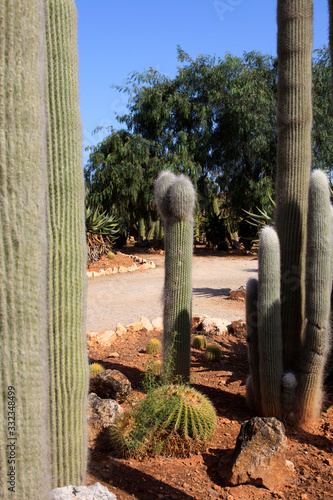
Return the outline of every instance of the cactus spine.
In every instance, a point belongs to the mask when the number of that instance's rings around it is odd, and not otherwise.
[[[0,462],[0,495],[4,500],[47,498],[52,487],[83,483],[85,474],[87,453],[86,400],[89,380],[84,327],[85,289],[85,259],[84,200],[79,103],[77,75],[76,12],[74,0],[16,0],[0,0],[1,43],[0,102],[1,154],[0,174],[1,244],[0,323],[0,382],[3,389],[0,404],[1,423]],[[8,386],[15,386],[16,434],[15,493],[8,489],[8,427]]]
[[[77,34],[77,14],[74,0],[46,0],[47,80],[47,102],[48,124],[47,144],[48,148],[48,231],[49,253],[49,333],[50,367],[50,418],[52,467],[54,475],[54,487],[69,484],[83,484],[85,475],[87,458],[87,434],[86,403],[89,373],[86,351],[85,327],[86,253],[84,209],[84,188],[82,162],[82,131],[79,104]]]
[[[163,354],[165,362],[168,358],[175,334],[177,333],[175,340],[174,375],[182,377],[185,381],[189,379],[190,372],[191,316],[192,288],[192,263],[193,241],[193,213],[195,201],[195,193],[191,181],[183,175],[177,177],[169,171],[161,172],[156,182],[155,189],[155,199],[159,210],[164,220],[165,244],[165,270],[164,293],[164,317]]]
[[[0,188],[0,351],[0,383],[1,387],[0,412],[0,497],[4,500],[47,498],[51,483],[49,471],[48,439],[47,376],[47,321],[45,313],[47,309],[46,290],[46,259],[47,247],[45,233],[46,152],[45,141],[44,74],[45,47],[43,37],[43,3],[39,0],[17,0],[13,2],[0,0]],[[13,484],[8,483],[10,470],[8,440],[13,437],[15,462],[11,464],[15,469]],[[7,391],[10,386],[15,391]],[[7,428],[10,421],[13,427]]]

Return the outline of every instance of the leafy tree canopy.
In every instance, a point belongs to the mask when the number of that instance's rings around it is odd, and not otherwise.
[[[153,201],[153,184],[159,171],[166,168],[187,173],[198,187],[201,210],[216,212],[216,198],[222,204],[236,224],[245,216],[242,208],[252,212],[256,206],[265,208],[269,206],[274,184],[277,136],[276,123],[277,95],[277,58],[255,52],[244,53],[243,57],[237,57],[227,54],[223,59],[201,54],[194,60],[178,46],[178,70],[175,78],[169,78],[150,67],[142,73],[132,72],[122,86],[114,86],[120,91],[128,94],[128,113],[116,118],[127,130],[110,130],[110,135],[93,149],[85,172],[90,191],[98,202],[102,202],[105,210],[117,209],[117,214],[133,221],[139,217],[156,216]],[[329,139],[333,132],[333,123],[330,98],[330,59],[327,47],[314,51],[313,69],[313,164],[331,173],[333,145]]]

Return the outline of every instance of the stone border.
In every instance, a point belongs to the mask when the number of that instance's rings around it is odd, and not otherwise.
[[[153,261],[149,261],[138,256],[125,254],[119,251],[118,254],[131,258],[133,262],[132,266],[127,267],[123,266],[118,266],[110,267],[106,269],[101,269],[98,272],[94,271],[86,271],[87,278],[95,277],[114,274],[121,273],[131,272],[139,270],[151,269],[155,269],[157,267]]]

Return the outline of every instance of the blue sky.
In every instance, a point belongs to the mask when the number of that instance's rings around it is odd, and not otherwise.
[[[276,0],[117,0],[76,0],[78,15],[80,71],[80,96],[84,147],[98,143],[106,134],[102,132],[92,136],[92,131],[98,126],[113,126],[120,129],[120,125],[115,119],[115,112],[121,114],[126,112],[127,96],[109,87],[113,84],[121,84],[132,71],[142,72],[145,68],[152,67],[173,78],[177,70],[176,48],[179,44],[193,59],[200,53],[223,58],[226,52],[239,56],[248,51],[255,50],[267,54],[276,55]],[[314,0],[314,49],[328,43],[328,0]],[[84,164],[88,158],[88,153],[84,153]]]

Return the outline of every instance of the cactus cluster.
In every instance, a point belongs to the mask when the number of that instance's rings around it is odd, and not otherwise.
[[[177,176],[169,171],[163,171],[157,179],[155,186],[155,201],[164,221],[165,253],[164,307],[163,324],[164,328],[163,339],[163,354],[164,360],[168,358],[176,331],[177,337],[174,345],[175,349],[174,364],[174,375],[188,381],[190,374],[191,319],[192,315],[191,307],[192,299],[192,263],[193,241],[193,214],[195,203],[195,191],[189,178],[183,175]]]
[[[89,378],[85,333],[86,257],[84,208],[84,184],[82,166],[82,147],[78,81],[77,16],[74,0],[1,0],[0,111],[0,211],[1,271],[0,294],[0,382],[3,389],[0,401],[0,497],[5,500],[47,498],[52,487],[84,483],[87,459],[87,429],[86,406]],[[15,492],[8,489],[8,440],[7,417],[9,397],[16,400],[15,415]],[[14,388],[9,396],[8,387]]]
[[[247,339],[251,375],[247,382],[247,399],[257,412],[267,416],[274,416],[285,419],[294,418],[300,423],[309,423],[318,416],[321,406],[324,367],[328,355],[330,302],[332,283],[332,222],[329,192],[327,178],[322,171],[314,171],[310,177],[311,161],[311,135],[312,117],[311,94],[312,16],[312,0],[278,0],[278,54],[279,62],[278,85],[278,133],[275,229],[269,227],[262,230],[259,242],[258,283],[255,279],[248,282],[246,293]]]

